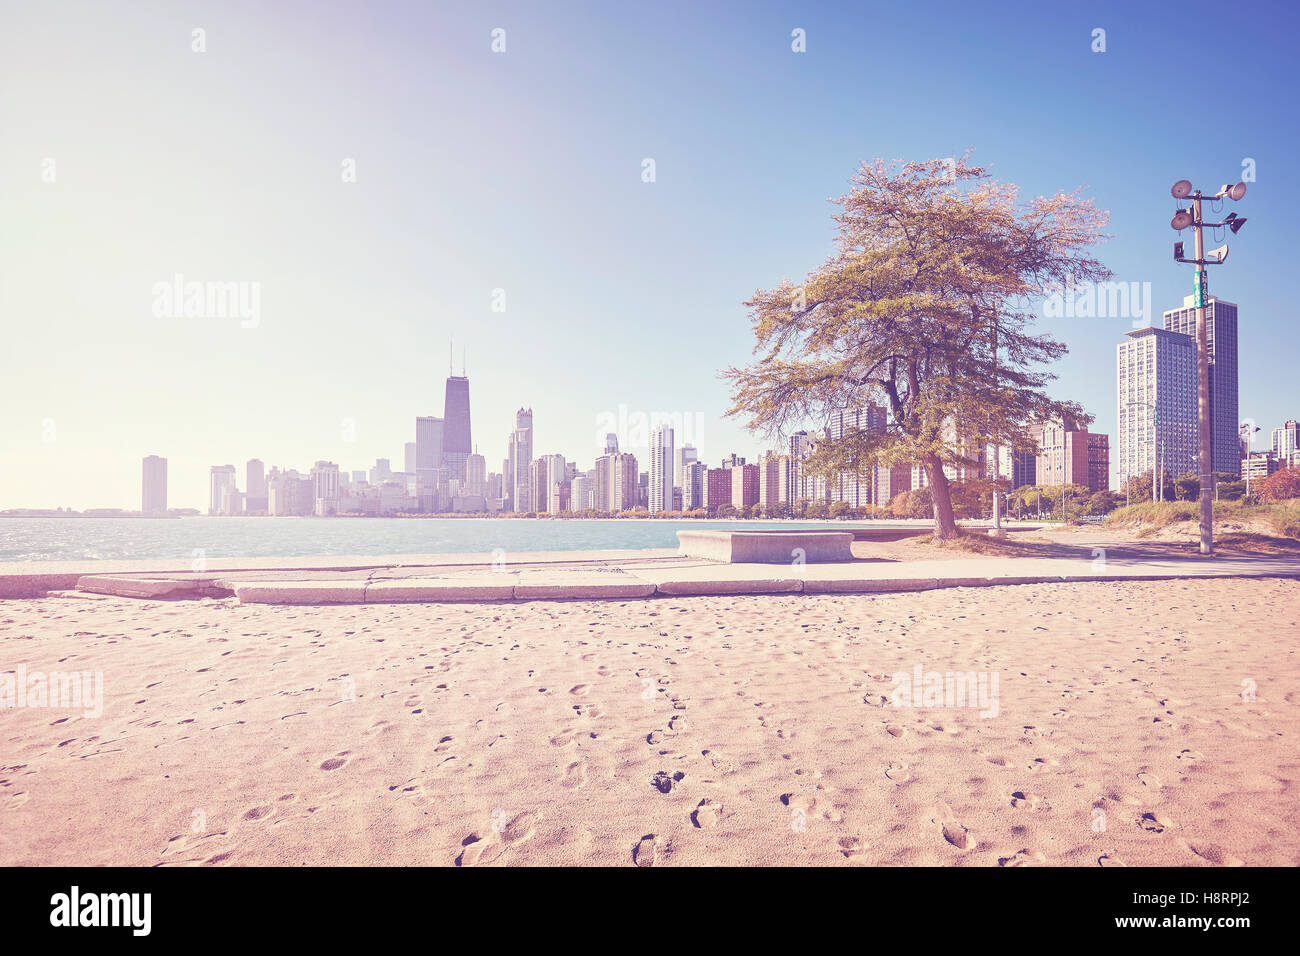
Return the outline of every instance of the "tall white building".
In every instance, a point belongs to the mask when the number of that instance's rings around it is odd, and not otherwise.
[[[509,439],[509,466],[506,476],[506,493],[511,498],[513,511],[517,513],[528,513],[534,511],[532,492],[531,468],[533,441],[533,414],[531,409],[520,408],[516,414],[516,426]]]
[[[434,416],[416,417],[416,436],[415,471],[421,495],[435,494],[441,490],[444,428],[444,419]]]
[[[577,513],[587,510],[591,507],[590,495],[591,491],[590,482],[585,474],[579,473],[572,478],[570,486],[570,512]]]
[[[649,440],[649,464],[648,509],[651,515],[672,510],[674,479],[674,430],[670,427],[660,424],[651,429]]]
[[[1272,431],[1272,449],[1276,457],[1281,461],[1285,462],[1290,460],[1300,448],[1300,425],[1294,420],[1287,420],[1282,427]]]
[[[321,460],[316,462],[311,470],[314,504],[314,515],[323,516],[336,514],[340,490],[340,467],[335,463]]]
[[[1153,471],[1159,454],[1161,471],[1174,476],[1196,471],[1197,437],[1197,377],[1195,340],[1189,335],[1160,329],[1147,328],[1126,332],[1127,340],[1117,346],[1118,410],[1118,476],[1121,481]]]
[[[210,484],[209,515],[219,515],[226,514],[227,492],[236,488],[236,473],[233,465],[210,466]]]

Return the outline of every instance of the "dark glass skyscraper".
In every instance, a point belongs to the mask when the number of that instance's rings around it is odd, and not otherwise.
[[[448,480],[464,482],[466,477],[466,463],[472,451],[469,381],[467,376],[449,376],[446,381],[445,402],[444,406],[443,463],[447,470]]]
[[[1240,475],[1240,460],[1238,405],[1237,305],[1211,296],[1206,309],[1208,354],[1209,358],[1210,414],[1212,441],[1212,471]],[[1187,296],[1182,308],[1166,311],[1164,315],[1164,329],[1190,335],[1194,343],[1196,338],[1196,311],[1192,297]]]

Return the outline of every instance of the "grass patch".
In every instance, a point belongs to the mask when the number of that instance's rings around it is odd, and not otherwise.
[[[1300,499],[1278,503],[1260,504],[1222,501],[1214,503],[1213,514],[1216,525],[1229,522],[1245,526],[1238,534],[1244,538],[1274,535],[1283,538],[1300,539]],[[1187,523],[1192,526],[1199,524],[1200,510],[1199,502],[1176,501],[1172,502],[1145,502],[1119,508],[1110,514],[1105,524],[1112,529],[1134,529],[1139,537],[1149,537],[1171,526]]]

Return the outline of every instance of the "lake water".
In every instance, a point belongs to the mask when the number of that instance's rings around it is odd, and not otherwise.
[[[319,555],[366,555],[513,552],[663,548],[677,547],[677,529],[848,528],[854,525],[840,522],[684,521],[637,519],[554,520],[522,519],[267,518],[216,517],[166,518],[106,518],[0,517],[0,562],[191,558],[198,549],[208,558],[247,557],[289,557]],[[873,528],[897,523],[874,522]]]

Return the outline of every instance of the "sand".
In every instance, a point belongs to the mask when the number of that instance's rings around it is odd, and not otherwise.
[[[0,671],[103,673],[102,715],[64,704],[0,710],[0,864],[809,865],[1214,865],[1298,863],[1299,581],[1269,579],[1007,586],[892,595],[663,598],[634,602],[318,607],[242,606],[230,600],[159,603],[116,598],[0,601]],[[896,708],[894,674],[917,669],[998,677],[997,712],[939,699]]]

